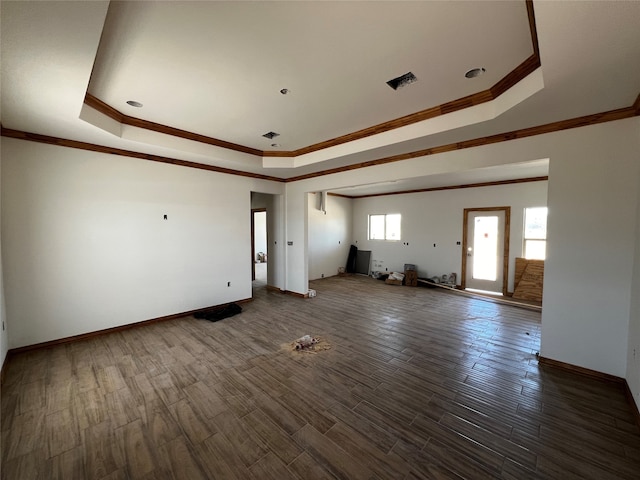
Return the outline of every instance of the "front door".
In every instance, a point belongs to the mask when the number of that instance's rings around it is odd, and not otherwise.
[[[509,227],[510,207],[488,207],[490,208],[464,209],[462,272],[462,287],[466,288],[482,290],[503,294],[507,294],[508,263]]]

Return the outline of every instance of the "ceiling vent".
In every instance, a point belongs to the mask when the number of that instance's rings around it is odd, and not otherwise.
[[[393,90],[397,90],[408,85],[417,81],[417,77],[411,72],[405,74],[393,79],[386,82]]]
[[[272,139],[280,135],[281,134],[271,131],[269,132],[262,135],[262,136],[269,139]]]

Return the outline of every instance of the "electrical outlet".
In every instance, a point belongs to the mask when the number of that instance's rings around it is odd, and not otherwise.
[[[321,274],[321,278],[324,278],[324,274]]]

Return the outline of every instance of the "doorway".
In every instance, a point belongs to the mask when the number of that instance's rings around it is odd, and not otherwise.
[[[252,271],[252,281],[256,281],[267,285],[267,213],[266,208],[257,208],[251,210],[251,239]]]
[[[507,291],[509,248],[510,214],[510,207],[488,207],[480,208],[464,209],[463,231],[462,266],[461,285],[463,289],[469,289],[480,290],[505,295]]]

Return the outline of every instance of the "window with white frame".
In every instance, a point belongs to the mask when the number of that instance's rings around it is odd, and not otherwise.
[[[369,240],[384,240],[399,241],[401,238],[401,214],[373,214],[369,216]]]
[[[523,245],[524,255],[525,259],[535,259],[544,260],[546,256],[547,219],[548,207],[536,207],[534,208],[525,208]]]

